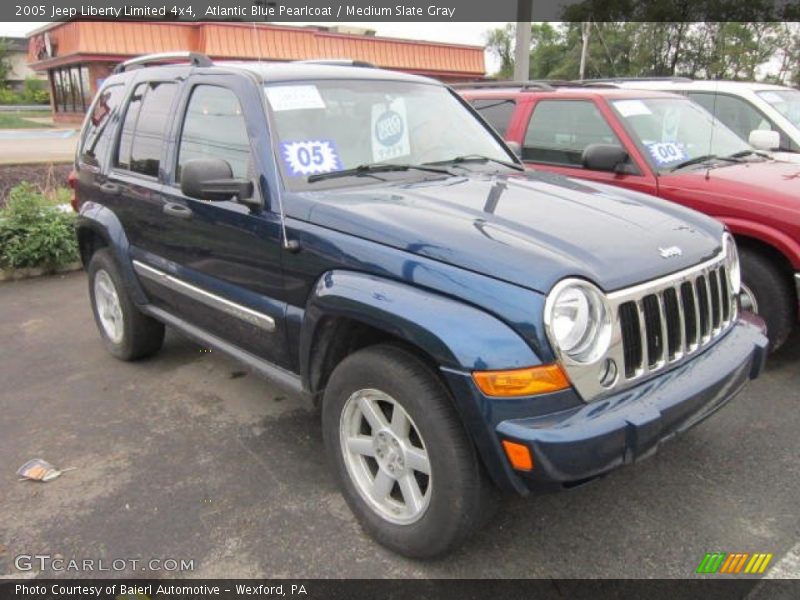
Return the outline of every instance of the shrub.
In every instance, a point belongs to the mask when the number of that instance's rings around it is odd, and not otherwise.
[[[74,228],[74,213],[65,212],[29,183],[23,183],[13,188],[10,193],[6,207],[0,211],[0,264],[6,268],[42,267],[49,270],[75,261],[79,258]]]
[[[5,105],[14,105],[21,104],[21,99],[19,94],[13,90],[9,88],[5,87],[0,87],[0,104]]]
[[[23,104],[49,104],[50,100],[50,93],[48,89],[48,82],[44,80],[29,77],[25,79],[22,91],[19,95]]]

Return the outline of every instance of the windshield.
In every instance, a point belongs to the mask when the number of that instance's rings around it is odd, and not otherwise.
[[[690,100],[681,98],[644,98],[636,99],[614,100],[611,104],[646,151],[647,158],[658,171],[666,171],[686,161],[706,155],[725,157],[751,150],[750,146],[704,109]]]
[[[756,92],[760,98],[767,102],[791,122],[795,126],[800,128],[800,91],[796,90],[767,90]]]
[[[319,189],[319,178],[310,176],[351,169],[376,163],[398,165],[418,165],[448,161],[460,156],[482,156],[488,159],[510,162],[514,160],[483,126],[445,87],[418,83],[376,80],[323,80],[323,81],[271,84],[264,87],[271,108],[280,163],[291,189]],[[366,180],[426,175],[424,171],[413,170],[398,171],[394,173],[371,171]],[[352,185],[353,177],[325,179],[326,185]]]

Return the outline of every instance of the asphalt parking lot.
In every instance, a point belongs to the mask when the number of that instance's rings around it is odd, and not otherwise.
[[[298,399],[289,397],[227,359],[171,333],[160,355],[135,364],[118,362],[104,351],[91,318],[84,273],[0,284],[0,575],[17,575],[13,558],[20,554],[47,554],[79,559],[193,559],[195,570],[185,573],[145,573],[152,576],[235,577],[691,577],[706,552],[772,552],[784,575],[800,576],[800,565],[790,560],[800,540],[800,336],[790,341],[792,347],[770,361],[767,373],[717,415],[662,448],[655,457],[570,492],[504,500],[495,520],[455,554],[429,563],[405,560],[377,546],[361,532],[338,492],[327,468],[317,413]],[[16,481],[15,469],[35,456],[73,470],[46,484]],[[115,575],[146,575],[124,571]]]

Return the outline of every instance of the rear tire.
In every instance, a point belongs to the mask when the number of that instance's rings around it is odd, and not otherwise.
[[[154,354],[162,347],[165,330],[163,324],[141,313],[130,298],[116,263],[109,249],[103,248],[93,254],[88,267],[90,300],[95,320],[103,342],[109,352],[120,360],[131,361]]]
[[[378,345],[361,350],[347,357],[336,367],[325,389],[322,411],[323,432],[326,449],[347,503],[365,530],[381,544],[394,551],[409,557],[426,558],[444,553],[462,541],[483,523],[491,513],[494,495],[475,450],[453,406],[447,390],[427,365],[409,351],[390,345]]]
[[[762,254],[747,248],[740,248],[739,252],[741,265],[743,290],[749,291],[755,300],[755,312],[766,322],[770,353],[774,352],[785,343],[793,328],[797,318],[797,302],[791,283],[774,262]],[[748,308],[743,300],[743,308]]]

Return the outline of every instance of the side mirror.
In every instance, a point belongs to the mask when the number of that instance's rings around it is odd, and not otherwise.
[[[505,140],[505,142],[508,147],[517,157],[522,158],[522,149],[519,143],[515,141]]]
[[[780,135],[777,131],[767,130],[752,130],[749,135],[749,144],[754,148],[758,150],[770,151],[778,149],[780,146]]]
[[[251,207],[259,205],[253,198],[254,189],[252,181],[246,179],[234,178],[230,164],[223,159],[209,158],[207,159],[195,159],[187,161],[180,169],[181,190],[184,195],[201,200],[216,201],[225,201],[234,200]]]
[[[584,150],[582,154],[582,164],[584,168],[591,170],[621,173],[627,172],[625,165],[629,157],[628,153],[619,145],[611,144],[589,144]]]

